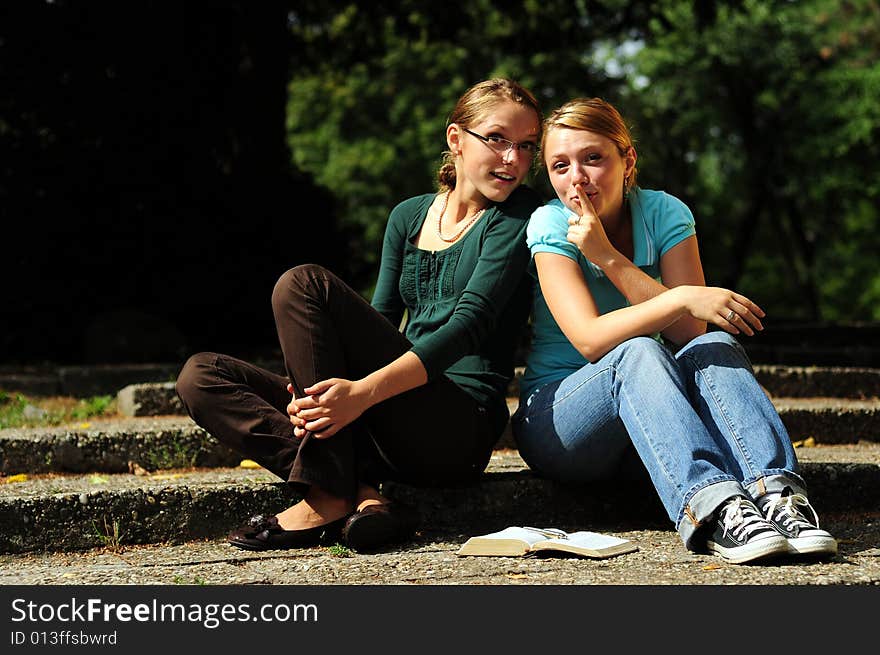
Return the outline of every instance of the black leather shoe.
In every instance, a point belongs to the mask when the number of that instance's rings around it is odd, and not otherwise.
[[[353,550],[360,552],[368,552],[376,550],[386,545],[407,540],[413,535],[418,524],[418,516],[414,509],[395,502],[370,505],[348,517],[342,531],[342,536],[346,545]]]
[[[349,515],[323,525],[299,530],[285,530],[279,526],[277,516],[267,517],[257,515],[252,517],[244,524],[229,534],[228,539],[229,543],[242,549],[257,550],[286,549],[315,546],[321,544],[331,544],[340,540],[342,529]]]

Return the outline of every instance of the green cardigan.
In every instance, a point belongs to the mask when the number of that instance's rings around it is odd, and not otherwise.
[[[461,387],[487,409],[500,436],[509,417],[505,398],[507,386],[513,373],[515,351],[524,332],[529,312],[529,281],[526,271],[530,256],[524,236],[530,214],[543,202],[536,192],[521,186],[505,202],[489,207],[471,230],[448,248],[434,252],[419,249],[414,244],[435,195],[429,194],[414,197],[400,203],[392,211],[385,231],[379,276],[371,304],[396,326],[400,325],[406,309],[407,317],[404,333],[413,345],[411,351],[417,355],[427,370],[429,380],[445,375]]]

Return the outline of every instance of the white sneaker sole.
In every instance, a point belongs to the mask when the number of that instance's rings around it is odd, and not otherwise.
[[[741,546],[728,548],[708,540],[706,545],[709,551],[730,563],[739,564],[773,556],[784,555],[791,553],[791,547],[789,541],[780,534],[778,538],[773,536]]]
[[[789,538],[788,541],[791,554],[810,555],[824,554],[831,555],[838,553],[838,545],[836,540],[830,536],[802,536],[804,537]]]

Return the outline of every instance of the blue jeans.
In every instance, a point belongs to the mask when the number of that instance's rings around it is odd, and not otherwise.
[[[701,547],[695,533],[724,501],[739,494],[752,498],[790,486],[795,493],[806,493],[806,485],[797,472],[797,461],[790,438],[773,405],[756,380],[742,346],[726,332],[717,331],[697,337],[674,354],[655,339],[641,336],[622,343],[595,363],[589,363],[563,379],[541,387],[522,400],[512,419],[512,429],[523,459],[539,475],[566,482],[589,482],[618,479],[625,484],[620,473],[634,447],[686,547],[693,550]]]

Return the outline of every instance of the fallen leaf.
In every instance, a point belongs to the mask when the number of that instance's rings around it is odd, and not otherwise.
[[[91,427],[91,423],[87,422],[84,422],[79,424],[79,428],[84,429],[90,428]]]
[[[530,577],[526,574],[507,574],[507,577],[511,579],[527,579]]]
[[[5,478],[5,483],[14,483],[26,481],[28,478],[28,474],[17,474]]]
[[[814,437],[811,436],[803,440],[794,441],[792,444],[794,448],[805,447],[815,447],[816,443]]]
[[[95,484],[108,484],[108,479],[104,477],[98,475],[94,475],[89,478],[90,483]]]
[[[702,570],[707,571],[711,571],[720,569],[723,567],[719,564],[712,563],[714,564],[709,564],[705,566],[704,566]]]
[[[184,474],[177,473],[172,474],[158,474],[151,476],[151,479],[158,480],[168,480],[180,478]]]
[[[256,469],[263,468],[259,464],[252,460],[248,459],[245,459],[240,462],[239,467],[247,469]]]

